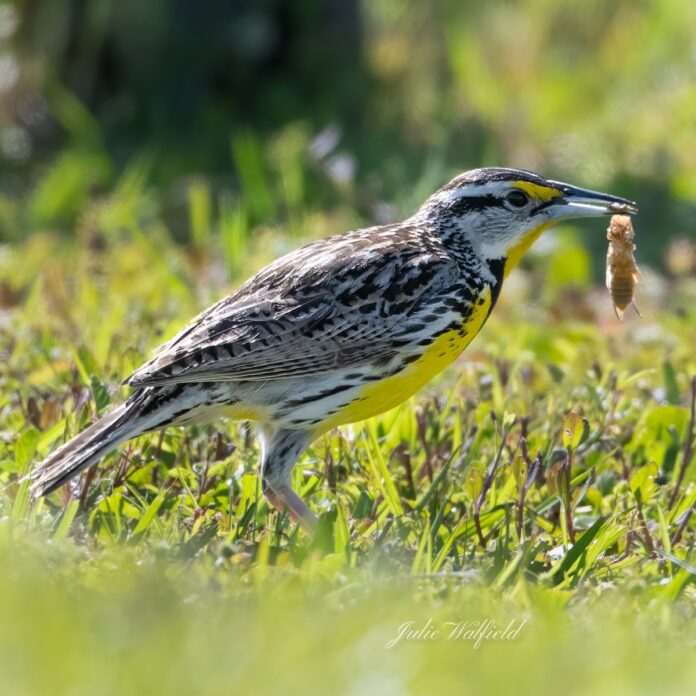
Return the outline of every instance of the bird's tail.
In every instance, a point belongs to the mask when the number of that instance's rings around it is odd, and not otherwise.
[[[128,401],[100,419],[51,454],[36,467],[27,477],[31,480],[30,491],[33,496],[37,497],[51,493],[80,472],[99,460],[123,442],[153,429],[167,425],[162,420],[162,409],[153,409],[148,413],[148,402],[152,403],[153,395],[150,389],[143,389],[133,395]]]

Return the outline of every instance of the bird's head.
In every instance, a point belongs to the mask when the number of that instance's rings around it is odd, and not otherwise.
[[[483,168],[469,171],[456,177],[427,200],[420,210],[434,220],[443,233],[455,241],[458,237],[466,242],[481,257],[487,260],[503,260],[505,275],[518,264],[524,254],[543,231],[561,221],[572,218],[637,213],[637,206],[632,202],[619,197],[580,188],[560,182],[546,179],[529,171],[501,168]]]

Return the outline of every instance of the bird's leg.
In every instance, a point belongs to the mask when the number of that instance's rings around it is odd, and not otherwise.
[[[308,531],[314,531],[317,524],[316,518],[306,505],[292,489],[290,481],[293,466],[308,443],[308,435],[305,431],[283,430],[273,432],[263,428],[261,433],[262,447],[262,458],[261,467],[262,489],[264,495],[271,505],[279,510],[286,511]]]
[[[265,493],[265,496],[270,503],[279,510],[287,511],[294,520],[301,524],[305,531],[312,533],[316,530],[318,522],[316,517],[302,500],[293,490],[289,484],[285,485],[277,486],[275,490],[270,490]]]

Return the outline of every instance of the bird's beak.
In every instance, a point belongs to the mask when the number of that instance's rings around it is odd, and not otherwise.
[[[620,214],[636,214],[638,209],[635,203],[620,197],[576,187],[560,182],[549,182],[549,186],[561,191],[561,195],[550,200],[545,206],[551,219],[561,219]]]

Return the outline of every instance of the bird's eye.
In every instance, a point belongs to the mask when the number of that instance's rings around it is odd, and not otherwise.
[[[526,206],[529,202],[529,198],[527,194],[519,189],[516,189],[509,192],[506,196],[506,201],[512,206],[516,208],[522,208]]]

